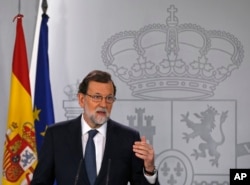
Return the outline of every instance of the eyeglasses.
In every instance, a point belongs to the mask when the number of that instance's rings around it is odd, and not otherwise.
[[[106,102],[106,103],[110,103],[110,104],[114,102],[116,99],[117,98],[111,95],[104,97],[100,95],[90,95],[86,93],[85,95],[89,96],[90,97],[91,97],[93,102],[101,102],[103,99],[104,98]]]

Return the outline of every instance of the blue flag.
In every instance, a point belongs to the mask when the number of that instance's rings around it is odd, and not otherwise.
[[[36,69],[36,73],[34,104],[34,111],[35,125],[36,139],[38,156],[39,158],[39,153],[47,126],[54,123],[54,114],[52,96],[50,82],[49,66],[48,47],[48,28],[47,24],[49,17],[44,12],[42,15],[42,19],[41,23],[39,40],[38,51],[37,64]]]

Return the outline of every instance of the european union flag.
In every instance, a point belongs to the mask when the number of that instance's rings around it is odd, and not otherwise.
[[[39,157],[39,153],[47,126],[54,123],[54,114],[52,96],[50,82],[49,66],[48,47],[48,28],[47,23],[49,18],[47,14],[43,13],[42,15],[42,19],[41,23],[39,40],[38,51],[37,63],[36,70],[36,74],[34,102],[34,111],[35,125],[36,137],[38,157]]]

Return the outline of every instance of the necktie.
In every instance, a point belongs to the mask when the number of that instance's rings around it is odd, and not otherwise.
[[[85,163],[88,176],[91,185],[95,184],[94,183],[97,175],[96,168],[96,160],[95,149],[95,145],[93,140],[94,136],[99,132],[96,130],[90,130],[88,133],[89,136],[88,139],[86,146],[85,153]]]

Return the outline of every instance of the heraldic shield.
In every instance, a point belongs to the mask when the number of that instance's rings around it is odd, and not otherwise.
[[[158,169],[159,180],[161,184],[167,185],[176,184],[180,185],[205,184],[229,185],[229,169],[237,167],[236,140],[236,101],[232,100],[220,102],[223,100],[211,100],[209,101],[122,101],[117,102],[113,111],[114,119],[118,119],[132,127],[140,131],[140,135],[145,135],[149,142],[154,146],[156,155],[156,165]]]

